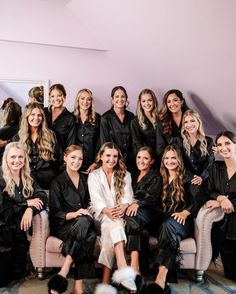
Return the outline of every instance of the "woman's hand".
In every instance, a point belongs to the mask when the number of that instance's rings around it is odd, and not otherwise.
[[[116,206],[115,205],[114,210],[116,218],[122,218],[124,216],[129,205],[130,204],[120,204]]]
[[[171,216],[179,223],[183,225],[185,224],[185,221],[190,214],[190,212],[186,210],[181,211],[183,212],[177,212],[172,214]]]
[[[202,179],[200,176],[194,175],[193,180],[192,178],[191,183],[197,185],[201,185],[203,180]]]
[[[20,226],[21,230],[27,231],[31,226],[32,220],[32,218],[33,212],[31,208],[27,208],[24,213],[21,220]]]
[[[75,212],[75,218],[83,215],[87,215],[93,218],[93,217],[89,211],[88,209],[84,209],[82,208],[78,210]]]
[[[32,206],[39,210],[43,208],[43,201],[39,198],[35,198],[27,200],[27,204],[28,206]]]
[[[126,211],[126,215],[129,216],[136,216],[139,206],[137,203],[132,203],[134,204],[129,205]]]
[[[234,207],[231,201],[226,197],[224,199],[220,201],[220,205],[222,209],[225,212],[223,213],[229,214],[233,212],[234,212]]]
[[[89,173],[98,168],[98,164],[97,163],[93,163],[93,165],[92,163],[86,171],[88,173]]]
[[[114,208],[109,208],[105,207],[107,208],[103,208],[102,213],[106,215],[106,216],[112,220],[114,220],[118,218],[116,214],[115,208],[113,207]]]
[[[216,200],[209,200],[205,203],[204,207],[208,209],[209,211],[209,212],[216,208],[220,207],[220,202]]]

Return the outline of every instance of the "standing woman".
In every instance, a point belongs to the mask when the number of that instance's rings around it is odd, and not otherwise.
[[[66,164],[66,168],[52,183],[50,189],[50,225],[51,235],[55,236],[63,241],[62,253],[67,257],[58,275],[54,276],[49,283],[49,290],[55,290],[61,293],[66,289],[60,288],[61,282],[63,283],[69,271],[71,265],[74,261],[75,266],[74,277],[74,294],[83,294],[83,278],[95,278],[95,273],[93,251],[96,239],[96,235],[94,229],[93,219],[88,210],[90,199],[87,184],[87,176],[79,172],[80,167],[82,166],[83,156],[82,148],[79,146],[71,145],[64,151],[64,160]]]
[[[66,148],[72,143],[75,124],[75,119],[72,113],[68,111],[64,104],[66,97],[66,92],[64,86],[61,84],[55,84],[50,87],[49,92],[49,99],[50,105],[48,108],[44,108],[45,113],[47,122],[49,128],[55,132],[56,136],[61,152],[61,157],[63,157],[63,153]]]
[[[206,207],[210,210],[220,206],[225,213],[224,219],[216,224],[215,232],[216,234],[222,262],[223,264],[225,277],[236,282],[236,208],[236,138],[235,134],[229,131],[225,131],[217,134],[215,141],[218,154],[223,157],[223,161],[215,161],[209,171],[208,184],[208,197],[212,200],[206,201]]]
[[[162,220],[162,214],[161,191],[162,185],[160,175],[155,171],[152,168],[154,161],[152,149],[148,146],[144,146],[139,149],[136,156],[136,164],[138,172],[133,174],[132,179],[132,184],[135,197],[135,202],[128,207],[125,218],[126,224],[127,243],[126,247],[131,256],[131,266],[136,269],[139,274],[142,270],[147,271],[148,256],[149,234],[150,232],[155,233]],[[141,262],[141,270],[140,268],[139,259]]]
[[[158,104],[157,99],[155,94],[152,90],[148,89],[143,89],[139,95],[137,106],[136,115],[133,119],[131,123],[132,144],[134,157],[136,157],[138,151],[141,147],[145,146],[149,146],[153,150],[155,161],[156,159],[156,130],[158,119]]]
[[[30,176],[29,162],[27,154],[22,145],[18,142],[12,142],[7,145],[3,154],[2,169],[2,173],[0,181],[0,287],[4,287],[12,281],[25,277],[26,271],[28,244],[26,232],[31,226],[32,216],[45,207],[47,200],[46,193],[40,189]]]
[[[183,161],[179,150],[175,145],[170,145],[165,148],[161,162],[160,173],[162,177],[162,202],[163,212],[165,216],[159,230],[158,237],[158,246],[155,261],[158,266],[158,273],[156,277],[155,282],[147,286],[147,293],[171,293],[169,288],[166,284],[166,278],[168,271],[176,270],[177,264],[177,260],[180,254],[179,249],[180,241],[192,235],[194,227],[193,224],[193,219],[196,215],[199,207],[196,203],[199,190],[199,186],[191,184],[191,178],[185,173]]]
[[[132,268],[127,267],[124,250],[126,241],[126,237],[124,229],[125,224],[123,218],[127,208],[133,201],[133,192],[131,184],[131,178],[130,173],[126,171],[126,167],[123,161],[121,153],[117,145],[111,142],[107,142],[101,146],[97,156],[97,161],[99,168],[90,173],[88,179],[88,184],[92,206],[95,212],[96,219],[101,223],[101,250],[98,261],[103,265],[103,283],[109,283],[110,277],[110,273],[112,269],[114,256],[115,255],[117,263],[118,271],[114,280],[126,288],[131,291],[136,291],[136,286],[134,281],[136,273]]]
[[[199,114],[195,110],[189,109],[183,114],[181,133],[183,140],[184,157],[185,161],[185,165],[194,176],[192,180],[192,184],[201,185],[203,181],[207,179],[208,175],[208,170],[214,160],[213,145],[213,140],[209,137],[205,135],[201,119]]]
[[[163,98],[163,104],[160,110],[159,115],[159,121],[157,125],[156,134],[157,153],[158,159],[160,159],[166,146],[170,144],[175,144],[182,148],[181,128],[182,124],[182,118],[184,113],[188,108],[184,98],[182,92],[176,89],[172,89],[167,92],[166,93]]]
[[[83,162],[82,171],[90,172],[93,168],[95,160],[96,155],[100,146],[99,147],[99,143],[100,119],[101,119],[99,114],[95,112],[94,107],[93,96],[92,92],[88,89],[83,89],[78,92],[75,103],[74,111],[74,115],[76,119],[75,131],[74,144],[82,147],[84,156]]]
[[[50,183],[53,178],[57,175],[57,170],[58,164],[55,160],[58,158],[58,154],[55,136],[53,132],[47,127],[45,115],[43,109],[41,105],[37,103],[29,103],[25,108],[22,118],[20,128],[17,139],[23,144],[30,158],[30,163],[31,173],[32,177],[36,180],[43,189],[49,189]]]
[[[132,143],[130,129],[131,122],[134,116],[132,113],[125,109],[128,104],[128,96],[125,88],[121,86],[117,86],[112,89],[111,96],[112,104],[112,108],[103,114],[101,118],[101,124],[100,133],[101,145],[107,142],[112,142],[116,144],[121,151],[123,157],[128,168],[132,167],[133,160],[132,151]]]

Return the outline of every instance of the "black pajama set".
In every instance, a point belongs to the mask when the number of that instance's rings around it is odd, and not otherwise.
[[[66,214],[70,212],[74,212],[82,208],[86,209],[88,207],[90,199],[87,184],[87,176],[83,174],[80,174],[79,186],[77,190],[65,170],[52,182],[50,189],[50,199],[49,214],[51,235],[55,236],[63,241],[62,253],[66,256],[68,254],[71,256],[75,265],[74,278],[76,280],[95,277],[95,272],[93,251],[96,239],[96,234],[94,230],[94,223],[92,217],[83,215],[71,220],[66,220]]]

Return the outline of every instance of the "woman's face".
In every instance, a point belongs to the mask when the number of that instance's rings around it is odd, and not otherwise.
[[[152,96],[149,94],[142,94],[140,101],[141,105],[142,108],[145,113],[151,112],[153,110],[154,106],[154,102]]]
[[[13,147],[8,151],[6,159],[7,163],[7,164],[9,168],[12,173],[19,172],[23,167],[25,163],[25,153],[23,150]]]
[[[50,101],[51,105],[55,108],[59,108],[63,107],[65,99],[65,97],[61,91],[56,89],[53,89],[50,94]]]
[[[229,139],[228,137],[222,136],[218,138],[216,145],[217,145],[217,149],[219,154],[220,155],[225,159],[229,159],[235,156],[236,156],[236,144]]]
[[[193,135],[198,133],[199,128],[199,124],[200,125],[198,121],[194,116],[189,115],[188,114],[185,118],[183,123],[184,129],[189,135]]]
[[[64,160],[66,164],[66,169],[72,171],[78,171],[82,165],[83,161],[83,154],[81,150],[75,150],[66,155],[64,155]]]
[[[40,109],[38,108],[34,108],[31,112],[28,117],[28,123],[30,127],[32,127],[36,128],[40,126],[42,122],[43,118],[43,116]]]
[[[112,98],[112,103],[115,109],[116,108],[124,108],[126,105],[127,99],[124,92],[120,89],[116,90],[113,97]]]
[[[174,171],[176,170],[178,166],[178,162],[176,152],[172,151],[174,150],[169,150],[169,152],[168,150],[164,156],[163,161],[163,162],[166,169],[170,171]]]
[[[85,91],[81,93],[79,99],[78,97],[79,107],[81,110],[89,110],[92,105],[92,101],[93,99],[89,93]]]
[[[106,169],[113,169],[116,165],[118,161],[118,151],[116,149],[112,148],[106,148],[101,156],[102,166]]]
[[[153,160],[151,156],[148,151],[144,150],[137,152],[136,161],[137,168],[140,170],[138,171],[149,171],[150,168],[153,162]]]
[[[166,101],[166,103],[167,107],[172,114],[175,114],[181,111],[181,108],[183,104],[183,100],[182,100],[174,93],[173,93],[169,95]]]

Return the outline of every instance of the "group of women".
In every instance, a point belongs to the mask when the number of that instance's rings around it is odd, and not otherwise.
[[[80,90],[76,98],[74,112],[69,112],[64,105],[66,92],[62,84],[54,84],[49,91],[50,107],[44,109],[38,102],[32,102],[27,105],[22,116],[18,131],[13,138],[0,138],[0,146],[5,149],[2,160],[2,174],[0,186],[0,255],[4,257],[9,270],[0,275],[0,286],[4,285],[24,274],[26,263],[27,244],[26,233],[31,225],[32,215],[41,211],[47,204],[47,199],[44,189],[49,190],[49,213],[51,234],[63,240],[62,252],[66,257],[63,265],[58,274],[51,279],[48,285],[50,293],[61,293],[67,289],[66,277],[72,264],[75,263],[74,280],[74,294],[83,293],[83,279],[95,276],[93,252],[99,222],[101,229],[101,249],[98,261],[103,265],[102,283],[109,284],[115,256],[118,270],[113,274],[112,280],[114,284],[126,288],[132,293],[170,293],[170,289],[166,282],[174,280],[176,267],[180,261],[179,245],[181,240],[193,235],[193,221],[203,203],[209,211],[220,206],[226,214],[223,221],[217,224],[216,234],[226,277],[236,281],[235,218],[236,190],[236,138],[232,132],[226,131],[217,135],[214,146],[212,139],[205,135],[200,116],[197,112],[188,108],[181,92],[175,89],[169,91],[164,95],[162,108],[158,110],[157,98],[152,90],[144,89],[138,97],[136,116],[126,109],[128,102],[127,90],[120,86],[113,88],[111,95],[112,107],[101,116],[95,111],[92,92],[87,89]],[[142,276],[148,269],[147,258],[141,258],[148,255],[148,243],[149,233],[158,237],[158,246],[155,253],[154,263],[157,271],[155,282],[145,285]],[[130,252],[131,264],[127,266],[125,251]],[[214,161],[214,152],[222,156],[224,161]],[[103,288],[98,288],[96,293],[105,293]]]

